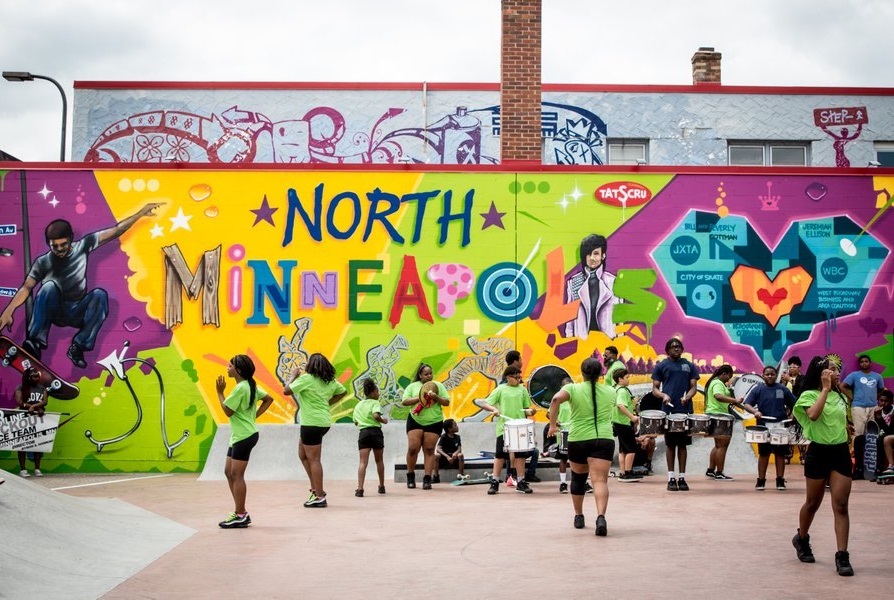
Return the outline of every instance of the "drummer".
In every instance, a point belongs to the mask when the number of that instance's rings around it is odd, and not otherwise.
[[[756,385],[750,390],[745,400],[744,408],[753,414],[757,419],[758,425],[766,425],[766,422],[778,423],[790,417],[792,409],[796,402],[796,398],[786,386],[777,382],[778,371],[774,366],[768,365],[763,368],[762,376],[763,382]],[[785,467],[789,449],[789,445],[775,445],[768,443],[758,443],[758,472],[755,490],[764,490],[766,486],[766,474],[771,454],[775,455],[776,483],[776,489],[781,491],[787,489],[784,477]]]
[[[558,430],[558,435],[549,436],[549,428],[548,426],[543,429],[544,442],[544,450],[551,447],[555,448],[555,458],[560,462],[558,467],[560,480],[559,489],[559,493],[564,494],[569,494],[567,478],[568,457],[567,448],[567,435],[570,435],[571,419],[571,407],[569,403],[562,403],[559,407],[557,420]],[[563,386],[573,383],[572,377],[564,377],[562,381]],[[565,434],[564,447],[557,437]],[[588,482],[589,491],[593,490]],[[544,458],[549,454],[543,453]]]
[[[511,464],[510,477],[517,478],[519,473],[524,474],[524,464],[529,451],[508,453],[504,446],[504,426],[506,420],[532,418],[536,411],[528,392],[521,384],[521,369],[517,366],[507,366],[503,374],[506,383],[498,385],[482,404],[483,409],[493,413],[496,426],[496,441],[493,476],[488,495],[498,494],[499,488],[499,475],[502,471],[504,462],[508,458]],[[533,490],[523,476],[516,483],[516,491],[520,493],[531,494]]]
[[[624,368],[618,368],[613,371],[613,381],[616,391],[616,399],[612,419],[613,435],[618,438],[619,458],[619,466],[622,471],[617,480],[624,483],[639,481],[642,477],[633,474],[633,467],[637,446],[635,427],[639,421],[638,416],[634,414],[634,399],[628,387],[630,378],[629,372]]]
[[[652,375],[652,394],[659,397],[663,403],[662,407],[665,413],[692,413],[692,399],[697,392],[698,371],[694,364],[682,357],[683,343],[679,338],[671,338],[665,345],[666,358],[657,364]],[[666,457],[668,472],[667,491],[688,491],[689,487],[685,479],[687,448],[692,442],[691,436],[686,432],[667,432],[665,435]],[[679,480],[675,471],[675,456],[679,465]]]
[[[728,383],[733,376],[733,368],[728,364],[723,364],[713,373],[705,385],[705,414],[728,414],[730,404],[741,405],[742,399],[735,398],[729,388]],[[720,437],[714,436],[715,447],[711,450],[709,458],[709,466],[705,476],[711,479],[722,481],[734,479],[724,473],[725,459],[728,447],[731,441],[731,437]]]

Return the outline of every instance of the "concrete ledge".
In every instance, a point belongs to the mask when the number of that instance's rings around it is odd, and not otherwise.
[[[297,456],[299,425],[260,425],[260,442],[253,451],[246,475],[247,480],[308,480]],[[325,478],[332,480],[355,480],[358,466],[357,429],[353,424],[340,423],[334,425],[324,438],[322,457]],[[387,479],[394,479],[398,470],[394,466],[406,464],[406,422],[400,421],[384,425],[385,444],[384,455]],[[736,422],[732,440],[727,454],[725,470],[729,473],[756,473],[757,459],[751,444],[745,444],[741,422]],[[493,452],[495,442],[495,428],[492,423],[462,422],[460,428],[463,450],[467,457],[477,457],[482,450]],[[199,481],[224,480],[223,472],[230,433],[229,425],[219,426],[203,471]],[[707,469],[709,452],[714,445],[713,438],[696,437],[689,448],[687,470],[691,477]],[[653,461],[654,473],[666,473],[664,438],[658,437]],[[540,445],[544,423],[535,423],[535,438]],[[541,459],[545,474],[555,473],[557,479],[557,470],[546,467],[550,459]],[[374,476],[374,465],[370,465],[366,477]],[[417,464],[417,472],[422,470],[421,452]],[[405,481],[405,466],[402,474]]]

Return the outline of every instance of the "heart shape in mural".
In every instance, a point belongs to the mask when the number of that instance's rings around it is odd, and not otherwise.
[[[757,295],[758,299],[766,304],[771,309],[789,295],[785,289],[778,289],[772,292],[765,288],[758,289]]]
[[[793,308],[804,300],[813,278],[804,268],[800,266],[782,270],[771,282],[764,271],[749,266],[739,265],[730,278],[730,286],[736,299],[747,303],[756,314],[763,315],[773,327],[782,316],[789,314]]]
[[[722,216],[706,211],[690,210],[652,251],[653,258],[683,312],[688,316],[722,324],[731,341],[751,346],[768,363],[778,359],[789,345],[808,339],[816,323],[858,313],[889,251],[868,232],[861,234],[862,228],[846,215],[791,222],[774,249],[770,249],[745,217],[734,215]],[[844,241],[852,241],[859,233],[861,242],[854,255],[838,251]]]

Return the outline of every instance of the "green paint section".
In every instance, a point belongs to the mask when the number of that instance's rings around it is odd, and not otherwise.
[[[868,355],[873,363],[879,364],[884,366],[884,370],[881,374],[883,378],[889,378],[894,377],[894,335],[889,334],[885,336],[887,343],[860,353]]]
[[[216,429],[213,417],[196,389],[194,375],[174,347],[155,349],[139,354],[139,358],[153,362],[164,377],[165,409],[164,427],[170,445],[176,443],[186,430],[190,432],[186,441],[174,449],[170,459],[162,437],[161,401],[159,383],[155,373],[140,363],[126,362],[128,380],[142,407],[142,417],[139,427],[130,435],[118,442],[105,445],[100,452],[84,433],[89,430],[95,440],[105,440],[123,436],[134,426],[138,415],[134,400],[126,382],[109,376],[106,371],[96,379],[82,378],[77,384],[81,391],[79,397],[70,401],[49,400],[48,411],[70,413],[71,417],[58,431],[53,452],[44,455],[41,468],[46,473],[88,472],[94,473],[133,472],[158,473],[201,472],[211,447]],[[16,452],[0,452],[0,467],[11,472],[18,472]]]

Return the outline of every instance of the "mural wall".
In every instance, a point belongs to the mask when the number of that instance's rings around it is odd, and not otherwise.
[[[283,378],[315,350],[330,356],[348,390],[358,390],[364,377],[375,378],[391,418],[407,417],[397,400],[420,362],[428,362],[451,393],[450,418],[483,420],[478,404],[497,384],[509,349],[522,351],[525,378],[537,403],[546,406],[555,378],[578,376],[581,360],[616,345],[637,384],[646,384],[669,336],[680,336],[705,380],[718,365],[729,362],[741,374],[791,357],[836,352],[844,358],[845,371],[856,370],[856,355],[869,354],[890,385],[894,384],[894,282],[892,199],[894,176],[784,174],[584,172],[519,173],[499,170],[456,173],[403,170],[324,171],[115,169],[0,171],[0,321],[9,340],[36,352],[64,384],[54,392],[48,410],[66,413],[46,470],[175,471],[201,470],[218,424],[225,422],[212,385],[231,357],[242,352],[255,358],[258,382],[277,397],[264,423],[293,424],[296,406],[281,391]],[[19,372],[0,366],[0,407],[10,407]],[[71,253],[46,241],[47,230],[58,236],[61,219],[73,228]],[[357,398],[352,393],[332,408],[336,420],[348,422]],[[43,281],[30,290],[30,307],[19,290],[27,276]],[[13,468],[12,453],[0,453],[0,465]]]
[[[497,85],[397,84],[365,84],[358,90],[341,83],[325,89],[307,84],[244,84],[230,88],[185,84],[125,88],[114,84],[91,86],[75,82],[72,156],[75,161],[129,163],[308,163],[320,165],[405,163],[416,164],[495,164],[500,162],[500,97]],[[553,165],[598,165],[607,163],[607,143],[611,140],[648,141],[649,165],[728,165],[727,144],[746,141],[796,142],[808,147],[807,165],[864,167],[876,157],[873,142],[894,140],[894,97],[884,91],[826,89],[811,93],[789,89],[728,87],[722,92],[707,93],[685,85],[656,90],[653,86],[593,87],[546,85],[541,107],[542,162]]]

